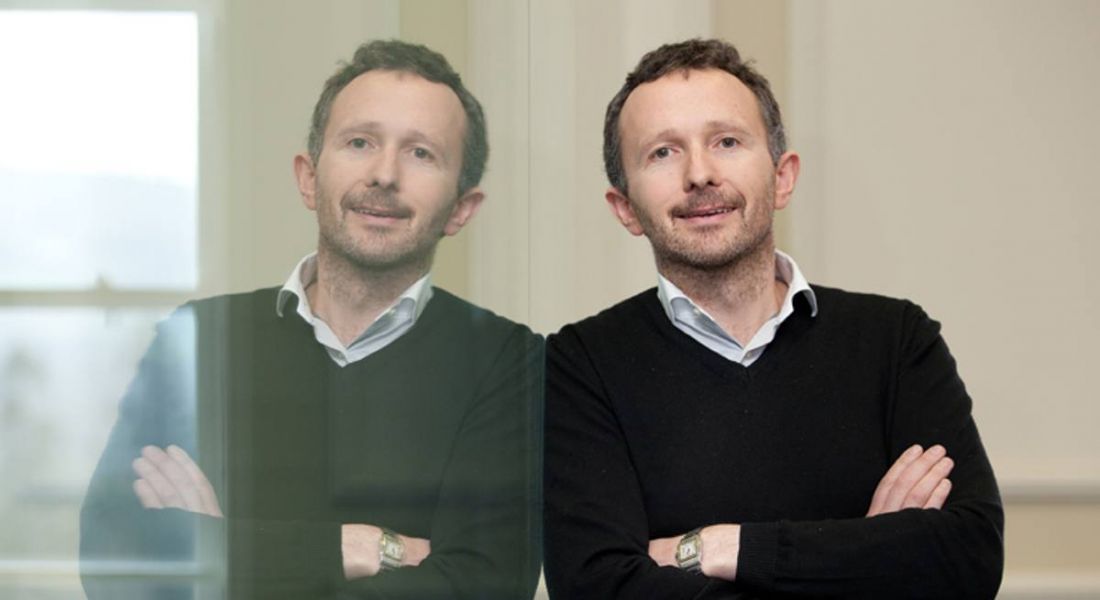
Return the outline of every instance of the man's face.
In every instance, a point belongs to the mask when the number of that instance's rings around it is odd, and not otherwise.
[[[365,269],[384,269],[411,264],[429,263],[440,236],[456,234],[475,211],[483,195],[476,187],[457,197],[466,119],[459,99],[449,87],[403,71],[372,70],[357,77],[335,97],[323,138],[323,147],[316,166],[305,155],[294,159],[300,190],[307,206],[317,212],[321,247]]]
[[[660,265],[669,263],[703,269],[714,269],[729,265],[771,241],[773,211],[786,205],[798,171],[798,157],[792,153],[784,154],[777,169],[769,153],[766,130],[754,93],[733,75],[717,70],[678,71],[639,86],[628,96],[620,116],[621,156],[629,194],[612,187],[605,195],[615,215],[632,234],[648,236]]]

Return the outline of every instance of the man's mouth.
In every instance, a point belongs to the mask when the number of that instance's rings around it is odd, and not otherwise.
[[[392,224],[398,221],[408,219],[413,216],[413,211],[397,199],[395,194],[389,190],[373,189],[345,195],[340,204],[343,209],[360,217],[369,223],[382,224]]]
[[[370,217],[389,219],[402,219],[407,218],[411,215],[409,211],[396,208],[367,206],[361,206],[357,207],[350,207],[351,211],[357,214]]]
[[[694,219],[712,217],[729,213],[735,211],[737,207],[724,205],[722,206],[711,206],[695,207],[688,209],[674,211],[673,215],[678,218],[687,219]]]
[[[675,220],[697,225],[707,225],[720,223],[731,213],[744,208],[745,204],[744,199],[735,194],[722,193],[716,190],[705,190],[689,195],[682,203],[672,208],[671,215]]]

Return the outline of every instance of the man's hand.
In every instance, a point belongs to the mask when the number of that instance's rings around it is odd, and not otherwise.
[[[379,572],[381,566],[380,543],[382,532],[378,526],[362,524],[343,524],[341,531],[341,542],[345,579],[352,579],[373,576]],[[430,540],[406,536],[398,534],[404,544],[405,550],[402,566],[418,566],[430,553]]]
[[[142,455],[133,461],[132,466],[139,478],[133,483],[133,489],[143,507],[149,509],[176,508],[219,518],[223,516],[214,489],[206,477],[186,452],[177,446],[171,445],[165,450],[155,446],[147,446],[142,449]]]
[[[951,489],[951,482],[947,477],[954,465],[953,461],[947,457],[945,448],[940,445],[935,445],[925,451],[918,445],[914,445],[901,455],[884,476],[877,487],[868,510],[867,517],[899,511],[908,508],[941,509]]]
[[[678,545],[683,536],[668,537],[650,540],[648,547],[648,555],[660,566],[671,566],[676,567],[678,564],[675,558]]]

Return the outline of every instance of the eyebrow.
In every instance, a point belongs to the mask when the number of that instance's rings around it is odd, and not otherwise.
[[[376,134],[381,132],[382,128],[381,123],[374,121],[368,121],[366,122],[357,122],[338,128],[335,133],[340,136],[349,134],[350,133],[365,133]]]
[[[731,121],[715,120],[709,120],[705,125],[707,130],[712,132],[715,131],[727,130],[736,133],[741,136],[754,137],[753,133],[743,126],[737,123]]]

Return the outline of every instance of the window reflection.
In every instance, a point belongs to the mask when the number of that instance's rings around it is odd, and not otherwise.
[[[0,72],[4,73],[5,93],[0,96],[0,215],[0,256],[6,257],[4,270],[0,270],[0,289],[191,289],[197,285],[196,218],[197,91],[197,18],[193,13],[37,11],[0,11]]]
[[[197,172],[198,132],[198,16],[191,12],[0,10],[0,71],[4,76],[4,93],[0,95],[0,313],[0,497],[0,599],[83,598],[77,564],[80,507],[89,481],[116,415],[118,404],[159,321],[184,293],[193,292],[199,284]],[[160,566],[136,564],[107,566],[140,574]]]
[[[27,589],[44,593],[60,579],[68,583],[65,589],[78,590],[75,560],[79,510],[89,478],[115,416],[115,409],[153,332],[154,324],[168,309],[158,308],[113,309],[85,308],[0,308],[0,470],[6,481],[0,488],[0,513],[5,521],[0,539],[0,597],[39,598]],[[24,587],[7,588],[12,575],[24,579]],[[15,589],[23,589],[23,595],[15,595]]]

